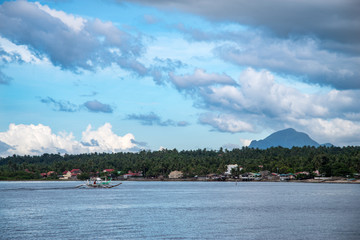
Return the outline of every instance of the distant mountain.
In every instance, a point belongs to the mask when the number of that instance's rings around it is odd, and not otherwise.
[[[262,140],[257,141],[253,140],[249,146],[250,148],[254,148],[265,149],[267,148],[280,146],[286,148],[291,148],[295,146],[300,147],[307,146],[311,146],[318,147],[321,145],[309,137],[306,133],[301,132],[297,132],[297,131],[291,128],[287,128],[289,129],[282,130],[274,133],[270,135],[266,138]],[[328,147],[333,145],[329,143],[325,143],[327,144],[323,144],[323,145]]]

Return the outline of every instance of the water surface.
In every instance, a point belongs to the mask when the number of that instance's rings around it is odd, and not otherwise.
[[[145,239],[360,239],[360,226],[359,222],[360,212],[360,185],[352,184],[273,183],[263,182],[241,182],[236,184],[232,182],[132,182],[128,181],[115,188],[109,189],[74,189],[81,182],[0,182],[0,225],[1,239]]]

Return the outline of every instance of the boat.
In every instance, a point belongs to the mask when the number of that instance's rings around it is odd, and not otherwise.
[[[108,181],[106,177],[104,180],[98,177],[89,179],[83,184],[76,186],[76,188],[84,188],[82,187],[89,188],[112,188],[118,186],[123,183],[113,184],[111,184],[111,177]]]

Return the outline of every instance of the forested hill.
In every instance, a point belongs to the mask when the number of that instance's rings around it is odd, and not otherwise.
[[[165,176],[174,170],[179,170],[183,172],[185,177],[199,176],[211,173],[224,173],[226,164],[237,164],[243,167],[245,171],[259,171],[259,165],[263,165],[262,170],[283,173],[320,170],[320,172],[330,176],[342,176],[360,172],[360,147],[300,147],[294,147],[290,149],[279,147],[262,150],[249,148],[246,147],[241,149],[235,149],[230,151],[221,149],[219,150],[198,150],[178,151],[175,149],[171,150],[153,151],[143,151],[136,153],[99,153],[72,155],[46,154],[39,156],[19,156],[15,155],[10,157],[0,158],[0,176],[6,176],[11,173],[22,172],[26,169],[29,171],[37,173],[49,171],[54,171],[60,174],[64,171],[78,168],[87,173],[100,171],[104,169],[112,168],[116,170],[126,172],[130,170],[134,172],[142,171],[145,177],[156,177],[161,175]]]

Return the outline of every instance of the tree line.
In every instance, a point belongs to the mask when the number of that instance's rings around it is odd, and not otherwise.
[[[124,173],[129,171],[137,172],[141,171],[145,177],[157,177],[162,176],[166,177],[171,171],[176,170],[182,171],[185,177],[203,176],[211,173],[220,174],[224,173],[228,164],[237,164],[242,167],[244,172],[258,172],[261,170],[269,170],[270,172],[285,173],[292,173],[304,171],[312,172],[317,170],[325,176],[347,176],[360,172],[360,147],[356,146],[338,147],[326,147],[322,146],[317,148],[308,146],[306,147],[294,147],[290,149],[286,148],[278,147],[269,148],[264,150],[245,147],[238,149],[229,150],[221,148],[218,150],[210,150],[204,149],[179,151],[175,149],[170,150],[166,149],[158,151],[142,151],[134,153],[127,152],[111,153],[67,154],[44,154],[40,156],[31,156],[27,155],[23,156],[16,155],[0,158],[0,180],[17,179],[35,179],[40,178],[40,173],[50,171],[54,171],[58,174],[62,174],[63,171],[78,168],[82,170],[87,175],[111,168]]]

